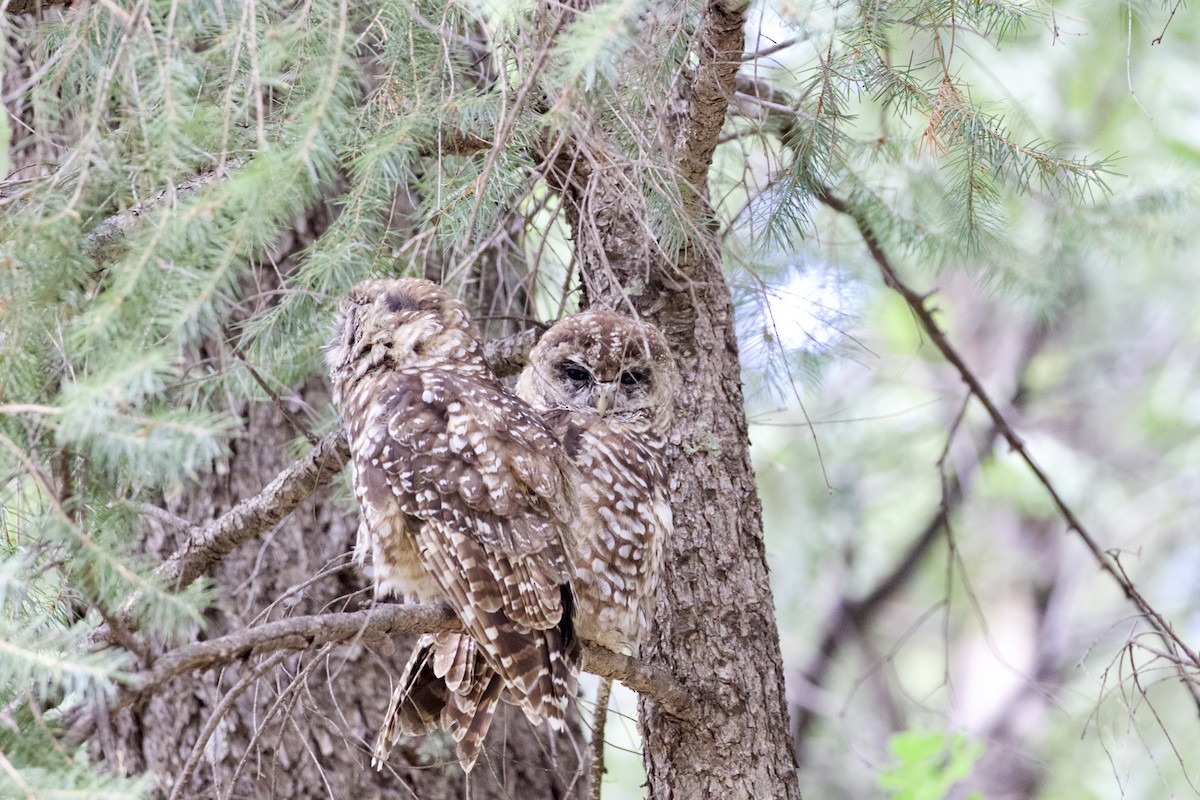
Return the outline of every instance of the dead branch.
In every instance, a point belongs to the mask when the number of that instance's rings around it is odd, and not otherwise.
[[[869,592],[858,597],[843,595],[832,607],[826,618],[816,651],[800,674],[808,685],[819,688],[823,686],[833,662],[848,639],[861,633],[879,608],[898,592],[916,573],[921,562],[948,525],[951,516],[964,500],[965,492],[964,482],[970,478],[970,472],[966,468],[949,476],[944,484],[942,500],[938,509],[925,524],[894,566]],[[1025,374],[1031,362],[1046,341],[1046,330],[1041,328],[1032,336],[1028,337],[1016,369],[1015,387],[1009,402],[1012,407],[1021,408],[1028,397],[1025,388]],[[798,760],[804,761],[802,750],[805,738],[814,718],[812,711],[801,702],[792,707],[793,732],[795,736]],[[965,467],[981,464],[992,450],[999,435],[999,429],[993,424],[976,446],[973,462]],[[945,463],[956,430],[966,409],[965,404],[958,414],[939,464]]]
[[[950,513],[962,501],[962,489],[958,480],[952,480],[943,504],[909,545],[898,562],[886,576],[865,596],[858,598],[844,596],[838,599],[826,618],[817,648],[808,664],[798,671],[804,683],[815,688],[822,687],[838,654],[849,639],[862,630],[877,610],[914,576],[921,562],[945,529]],[[803,763],[801,756],[804,742],[815,717],[810,705],[803,702],[795,702],[792,706],[792,728],[798,759]]]
[[[129,678],[113,705],[113,710],[125,707],[177,677],[191,671],[218,668],[257,654],[272,652],[310,650],[326,644],[363,640],[376,643],[393,634],[412,634],[462,631],[462,626],[451,610],[437,606],[382,604],[365,611],[299,616],[252,627],[212,640],[184,645],[159,657],[152,668]],[[589,643],[584,643],[584,666],[591,673],[615,679],[658,703],[673,715],[685,720],[691,717],[692,700],[686,689],[664,670]]]
[[[901,296],[941,354],[956,370],[970,392],[981,404],[1001,435],[1045,490],[1070,532],[1074,532],[1083,542],[1103,572],[1110,576],[1161,637],[1171,652],[1182,651],[1191,665],[1200,670],[1200,656],[1188,646],[1159,612],[1152,607],[1125,573],[1119,562],[1101,548],[1096,539],[1062,498],[1055,485],[1032,458],[1020,437],[1006,419],[980,381],[949,341],[926,304],[927,295],[921,295],[902,281],[884,250],[870,223],[862,212],[838,196],[827,186],[819,186],[815,198],[831,209],[851,218],[881,274],[885,284]],[[1200,709],[1200,694],[1181,668],[1180,677]]]
[[[257,495],[242,501],[220,517],[207,524],[189,529],[183,543],[155,572],[179,587],[188,585],[209,569],[240,544],[272,528],[342,469],[349,457],[349,447],[342,432],[338,431],[325,437],[304,457],[283,471]]]

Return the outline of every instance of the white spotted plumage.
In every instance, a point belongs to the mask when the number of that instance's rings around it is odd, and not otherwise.
[[[576,602],[576,626],[580,636],[609,648],[637,655],[652,618],[665,543],[673,528],[664,455],[678,387],[678,375],[664,337],[655,327],[605,311],[588,311],[563,320],[551,328],[534,349],[518,383],[517,393],[543,414],[578,468],[579,522],[571,558]],[[603,768],[604,727],[611,681],[603,679],[596,698],[593,733],[592,797],[598,797]]]
[[[490,374],[464,305],[427,280],[365,281],[354,288],[340,310],[335,335],[327,351],[335,402],[341,411],[351,449],[353,484],[361,512],[357,556],[370,560],[377,596],[398,595],[411,601],[446,603],[458,614],[470,637],[424,636],[409,660],[388,710],[374,754],[380,763],[400,733],[417,734],[443,726],[455,736],[464,768],[472,767],[502,691],[506,690],[531,720],[561,723],[578,669],[578,646],[573,637],[569,605],[569,533],[576,507],[572,491],[573,467],[553,434],[525,402],[513,396]]]
[[[615,650],[637,653],[652,614],[665,541],[673,528],[664,455],[678,387],[677,372],[665,339],[654,326],[605,311],[589,311],[564,319],[549,330],[531,352],[529,362],[518,382],[517,393],[543,415],[578,468],[579,521],[571,554],[576,602],[576,627],[580,636]]]

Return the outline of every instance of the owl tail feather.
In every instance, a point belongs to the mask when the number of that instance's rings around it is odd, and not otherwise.
[[[464,770],[469,772],[479,755],[503,688],[503,682],[479,654],[478,646],[468,637],[457,634],[426,634],[421,637],[406,665],[390,702],[373,751],[372,766],[379,770],[401,736],[421,736],[440,729],[448,730],[457,742],[457,756]]]
[[[470,772],[480,753],[501,696],[503,684],[498,674],[492,673],[491,678],[485,683],[477,684],[479,691],[477,696],[456,695],[446,709],[447,727],[457,742],[456,755],[464,771]]]
[[[381,770],[392,748],[403,735],[423,735],[437,729],[449,698],[449,689],[443,680],[436,678],[433,668],[436,641],[433,635],[423,635],[419,641],[403,671],[401,679],[392,696],[373,750],[372,767]]]
[[[501,612],[489,621],[503,634],[510,634],[504,648],[505,656],[490,664],[481,646],[468,635],[447,633],[422,635],[409,659],[390,702],[373,751],[372,766],[379,770],[402,735],[420,736],[442,728],[450,732],[457,742],[457,755],[465,771],[470,771],[477,759],[503,691],[507,688],[510,701],[520,706],[533,725],[546,721],[556,730],[562,730],[569,700],[575,694],[581,661],[581,647],[573,628],[574,599],[568,584],[561,587],[563,615],[556,627],[537,632],[521,631]]]

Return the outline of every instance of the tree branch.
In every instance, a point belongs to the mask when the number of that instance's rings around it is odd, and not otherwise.
[[[206,187],[224,180],[242,168],[245,162],[241,157],[234,157],[185,181],[169,190],[164,190],[132,207],[107,218],[93,228],[85,237],[85,251],[90,258],[100,264],[114,260],[119,254],[120,247],[128,231],[136,226],[140,218],[168,199],[175,202]]]
[[[956,370],[970,392],[982,405],[1000,434],[1043,487],[1069,530],[1081,539],[1101,569],[1111,577],[1130,601],[1138,608],[1174,654],[1176,647],[1184,653],[1191,664],[1200,670],[1200,656],[1188,646],[1156,609],[1152,607],[1128,577],[1118,562],[1101,548],[1098,542],[1063,499],[1053,483],[1028,453],[1023,441],[1009,423],[977,377],[948,340],[925,303],[927,297],[918,293],[902,281],[884,250],[870,223],[862,212],[834,194],[828,186],[820,186],[816,192],[816,199],[833,210],[850,217],[854,222],[881,274],[885,284],[901,296],[941,354]],[[1189,689],[1200,711],[1200,698],[1180,667],[1181,679]]]
[[[255,654],[289,650],[308,650],[327,644],[347,642],[361,638],[376,643],[395,633],[413,634],[463,631],[462,625],[450,609],[427,605],[382,604],[365,611],[299,616],[251,627],[216,639],[182,646],[159,657],[151,669],[131,676],[113,704],[113,710],[127,706],[179,676],[192,671],[221,667]],[[671,714],[681,719],[692,717],[692,699],[685,688],[666,671],[590,643],[584,643],[584,667],[594,674],[619,680],[627,686],[659,704]]]
[[[698,61],[691,87],[691,96],[679,157],[680,176],[682,180],[685,203],[698,212],[701,208],[709,171],[730,100],[735,92],[735,77],[742,61],[745,42],[745,25],[749,4],[743,0],[711,0],[706,5],[696,34],[695,45]]]
[[[157,570],[157,574],[180,587],[190,584],[240,544],[272,528],[342,469],[349,457],[349,446],[341,430],[326,436],[304,457],[284,470],[258,494],[241,502],[212,522],[189,529],[184,542]]]

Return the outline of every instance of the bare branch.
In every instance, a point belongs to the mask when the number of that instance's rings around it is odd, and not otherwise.
[[[1096,539],[1062,498],[1054,484],[1032,458],[1020,437],[1006,419],[980,381],[949,341],[926,304],[926,296],[919,294],[901,280],[869,222],[861,211],[834,194],[828,186],[820,186],[815,198],[830,208],[852,218],[886,284],[901,296],[941,354],[955,369],[972,394],[982,405],[1000,434],[1043,487],[1069,530],[1077,535],[1092,554],[1099,567],[1115,581],[1125,595],[1141,612],[1171,650],[1179,649],[1195,667],[1200,668],[1200,655],[1190,648],[1156,609],[1152,607],[1128,577],[1117,560],[1102,549]],[[1200,696],[1181,669],[1180,678],[1188,688],[1200,710]]]
[[[905,550],[896,564],[867,594],[857,598],[844,595],[836,601],[826,618],[816,651],[800,674],[810,687],[822,687],[825,683],[831,666],[848,639],[863,629],[877,610],[901,589],[916,574],[917,569],[948,524],[950,516],[963,500],[965,490],[958,475],[950,475],[940,506]],[[792,706],[792,728],[799,761],[803,762],[803,749],[806,738],[815,716],[807,704],[797,703]],[[976,462],[980,462],[991,449],[998,435],[997,429],[994,425],[977,448]]]
[[[187,586],[240,544],[270,529],[341,470],[349,458],[349,446],[340,430],[323,438],[306,456],[283,471],[257,495],[243,501],[217,519],[203,526],[191,528],[181,547],[157,569],[157,573],[179,586]]]
[[[708,173],[730,101],[735,92],[735,77],[743,57],[746,16],[750,5],[742,0],[718,0],[706,4],[695,38],[695,45],[698,61],[692,85],[688,117],[684,127],[679,163],[685,201],[696,210],[701,209]]]
[[[686,688],[664,669],[617,653],[597,645],[584,643],[584,665],[587,671],[599,676],[621,681],[626,687],[655,702],[667,712],[680,720],[693,720],[695,716],[692,697]]]
[[[744,62],[752,61],[769,56],[802,42],[807,41],[811,38],[811,33],[806,30],[802,35],[783,40],[774,44],[753,52],[744,53],[740,59]]]
[[[255,654],[288,650],[309,650],[325,644],[351,641],[361,638],[374,643],[392,634],[405,633],[410,634],[463,631],[461,624],[450,609],[437,606],[382,604],[368,610],[294,617],[245,629],[216,639],[182,646],[161,656],[150,670],[134,675],[116,700],[114,708],[124,707],[182,674],[223,666]],[[584,665],[589,672],[616,680],[658,703],[671,714],[687,720],[692,715],[692,700],[686,689],[664,670],[586,642],[584,648]]]
[[[507,377],[518,373],[527,362],[529,353],[543,332],[537,328],[530,328],[517,334],[486,342],[483,355],[497,377]]]

